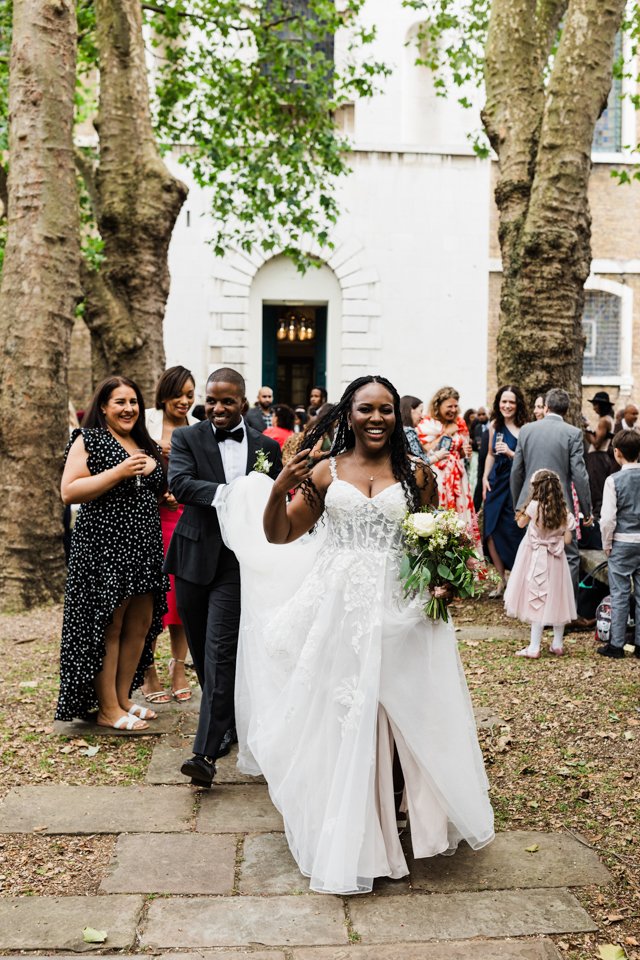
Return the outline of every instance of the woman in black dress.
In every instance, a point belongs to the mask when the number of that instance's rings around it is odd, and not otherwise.
[[[62,630],[60,691],[56,719],[86,718],[97,711],[97,724],[127,731],[142,731],[156,715],[152,710],[132,703],[130,693],[142,684],[144,671],[153,661],[152,643],[161,631],[168,579],[162,575],[163,551],[158,504],[166,485],[158,449],[146,431],[143,399],[137,385],[125,377],[109,377],[97,389],[82,428],[74,431],[67,449],[61,491],[64,504],[82,503],[72,537]]]

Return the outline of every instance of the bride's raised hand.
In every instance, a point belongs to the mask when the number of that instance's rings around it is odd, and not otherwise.
[[[295,488],[309,478],[319,458],[313,451],[306,449],[299,452],[292,457],[283,468],[281,472],[274,483],[274,487],[281,489],[285,492]]]

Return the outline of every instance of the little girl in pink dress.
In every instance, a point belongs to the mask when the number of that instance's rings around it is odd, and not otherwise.
[[[531,624],[531,636],[529,646],[519,651],[515,655],[535,659],[539,658],[543,630],[545,626],[553,626],[553,641],[549,651],[556,655],[564,654],[563,639],[565,624],[575,619],[577,615],[572,581],[564,546],[571,541],[572,532],[575,528],[575,519],[567,509],[560,480],[557,474],[549,470],[539,470],[531,477],[529,499],[516,518],[519,527],[527,527],[527,531],[520,545],[504,596],[506,614]]]

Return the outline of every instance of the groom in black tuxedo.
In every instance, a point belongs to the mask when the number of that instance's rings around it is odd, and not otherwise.
[[[223,485],[252,471],[259,450],[263,449],[271,464],[269,474],[274,480],[282,468],[280,446],[246,424],[241,416],[246,406],[244,378],[231,368],[221,368],[211,374],[206,386],[205,421],[173,431],[169,462],[169,490],[185,508],[171,539],[164,570],[175,575],[176,599],[202,692],[202,700],[193,757],[182,764],[181,772],[199,786],[210,787],[215,773],[215,760],[229,752],[234,735],[234,683],[240,612],[240,573],[237,558],[223,543],[215,505]]]

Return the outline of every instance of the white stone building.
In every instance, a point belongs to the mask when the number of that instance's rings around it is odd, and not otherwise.
[[[341,218],[333,234],[334,250],[316,250],[324,265],[301,276],[285,257],[235,253],[218,260],[206,240],[212,235],[205,192],[193,185],[176,227],[170,253],[172,284],[165,325],[167,364],[182,363],[194,371],[201,392],[209,372],[218,365],[231,365],[245,374],[251,399],[262,382],[274,387],[278,400],[305,403],[311,384],[325,384],[332,400],[352,378],[367,373],[384,373],[402,392],[418,395],[426,401],[437,387],[450,382],[460,390],[463,408],[485,402],[495,388],[494,366],[500,272],[490,162],[477,159],[466,135],[480,126],[477,109],[463,110],[454,99],[436,98],[429,70],[415,65],[415,46],[407,45],[418,29],[415,12],[403,8],[399,0],[367,0],[366,17],[378,27],[374,55],[394,67],[381,95],[343,109],[340,120],[353,141],[352,174],[341,183]],[[613,91],[607,113],[599,123],[593,157],[594,262],[585,315],[587,342],[585,397],[597,389],[608,389],[614,400],[632,395],[640,377],[640,186],[619,189],[609,180],[610,169],[630,159],[622,145],[636,143],[636,120],[633,108]],[[291,315],[315,329],[313,341],[277,338],[279,326],[286,335]],[[175,162],[174,171],[184,179],[187,169]],[[482,93],[470,93],[480,106]]]

